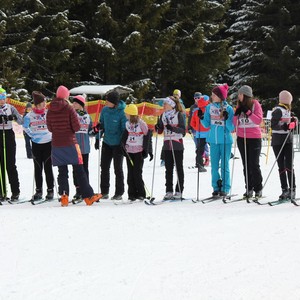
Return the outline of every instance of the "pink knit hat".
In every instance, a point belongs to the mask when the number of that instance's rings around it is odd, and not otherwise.
[[[81,95],[77,95],[73,98],[73,102],[76,102],[83,107],[84,107],[85,103],[86,102],[84,97]]]
[[[69,90],[64,86],[62,85],[60,86],[59,86],[56,92],[56,97],[59,98],[64,99],[68,99],[70,94]]]
[[[217,86],[213,88],[212,93],[213,93],[217,96],[223,101],[226,100],[228,92],[229,87],[226,82],[225,84]]]
[[[280,103],[290,105],[293,100],[293,98],[291,94],[291,93],[286,90],[284,90],[279,93],[279,101]]]

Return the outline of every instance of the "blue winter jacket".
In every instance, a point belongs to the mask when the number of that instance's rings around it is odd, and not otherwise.
[[[225,144],[229,144],[233,143],[233,141],[231,133],[234,129],[233,119],[234,113],[233,109],[225,100],[223,103],[223,107],[226,107],[226,111],[228,112],[228,118],[225,122],[226,126],[225,132],[224,130],[224,126],[222,125],[215,124],[211,124],[211,118],[210,111],[211,107],[220,111],[221,109],[220,103],[212,103],[208,105],[206,107],[203,120],[201,120],[202,125],[207,128],[210,128],[208,135],[206,139],[207,142],[217,144],[224,144],[224,136],[225,138]]]
[[[109,144],[107,145],[113,146],[120,145],[121,141],[122,135],[125,129],[125,125],[127,121],[124,111],[126,105],[125,102],[121,101],[117,104],[119,105],[113,108],[110,108],[106,106],[102,109],[100,117],[100,122],[102,127],[104,131],[104,137],[103,139],[104,143]],[[95,137],[98,138],[98,135]]]

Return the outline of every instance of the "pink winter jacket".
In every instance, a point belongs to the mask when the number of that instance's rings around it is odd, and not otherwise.
[[[248,114],[248,121],[249,119],[248,125],[244,128],[242,123],[241,120],[242,120],[244,115],[243,113],[239,116],[234,116],[233,120],[234,124],[237,129],[237,136],[240,137],[244,138],[244,132],[246,138],[260,138],[262,137],[260,125],[263,119],[263,114],[261,106],[258,100],[253,100],[253,105],[252,114]]]

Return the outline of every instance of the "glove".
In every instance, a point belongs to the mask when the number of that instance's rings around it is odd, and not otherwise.
[[[223,112],[223,115],[225,122],[228,118],[228,113],[225,109]]]
[[[200,108],[198,111],[198,117],[201,119],[203,119],[203,112]]]
[[[159,130],[160,129],[158,124],[156,124],[155,127],[155,131],[158,132]]]
[[[193,135],[193,131],[192,128],[189,128],[188,130],[189,134]]]
[[[99,123],[93,127],[92,128],[94,134],[97,134],[99,131],[100,130],[102,129],[101,123]]]
[[[245,114],[250,110],[245,106],[243,105],[240,105],[241,111],[242,112]]]
[[[153,159],[153,153],[149,153],[149,157],[150,157],[149,161],[152,161]]]
[[[7,120],[11,121],[16,120],[17,120],[17,117],[14,115],[8,115],[7,118]]]
[[[287,131],[289,128],[288,124],[286,123],[285,123],[280,127],[285,131]]]
[[[173,126],[172,126],[169,124],[167,124],[166,127],[168,130],[172,132],[173,130]]]
[[[293,130],[296,126],[296,122],[290,122],[289,127],[288,126],[289,130]]]
[[[242,110],[241,111],[241,106],[240,106],[236,108],[235,113],[235,114],[233,115],[238,116],[241,114]]]
[[[96,139],[95,142],[95,146],[94,144],[95,150],[99,150],[99,141],[100,143],[99,139]]]

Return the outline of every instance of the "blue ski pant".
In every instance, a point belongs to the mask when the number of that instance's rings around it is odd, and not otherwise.
[[[232,143],[228,144],[215,144],[211,143],[210,146],[211,166],[212,186],[214,191],[219,191],[218,180],[222,179],[222,184],[221,191],[228,193],[229,192],[231,187],[230,178],[230,171],[229,162],[231,153]]]

